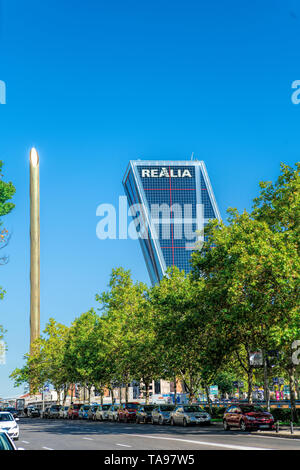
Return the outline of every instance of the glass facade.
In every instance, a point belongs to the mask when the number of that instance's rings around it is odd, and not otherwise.
[[[195,243],[201,241],[203,228],[208,221],[213,218],[221,219],[219,213],[204,163],[200,161],[138,161],[130,161],[124,177],[123,183],[132,215],[135,219],[136,226],[150,278],[153,284],[160,280],[168,267],[175,266],[187,273],[191,270],[190,260],[191,254],[196,247]]]

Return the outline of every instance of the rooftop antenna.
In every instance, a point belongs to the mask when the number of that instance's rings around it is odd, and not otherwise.
[[[195,159],[194,158],[194,152],[192,152],[191,156],[191,160]]]

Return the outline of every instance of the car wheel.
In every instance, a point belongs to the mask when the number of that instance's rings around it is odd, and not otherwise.
[[[159,425],[163,425],[164,423],[164,422],[161,416],[160,415],[159,421]]]
[[[139,424],[139,418],[137,416],[136,420],[136,424]]]
[[[229,431],[230,430],[230,426],[228,424],[226,420],[224,420],[223,423],[223,427],[225,431]]]
[[[151,424],[154,425],[155,423],[153,418],[151,418]]]
[[[175,423],[173,418],[172,417],[170,422],[171,426],[175,426]]]
[[[186,419],[184,417],[183,422],[183,426],[186,427],[187,427],[187,423],[188,424]]]
[[[244,432],[247,430],[246,424],[244,420],[241,420],[240,423],[240,429],[243,433]]]

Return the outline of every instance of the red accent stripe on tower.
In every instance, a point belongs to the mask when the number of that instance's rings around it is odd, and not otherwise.
[[[172,195],[171,178],[171,169],[169,165],[169,174],[170,192],[170,217],[172,220]],[[171,225],[172,241],[172,250],[173,268],[174,266],[174,240],[173,229],[173,225],[171,221]]]

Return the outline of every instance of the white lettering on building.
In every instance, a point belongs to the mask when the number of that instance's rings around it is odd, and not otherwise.
[[[155,178],[160,178],[164,177],[169,178],[183,178],[187,177],[192,178],[192,176],[189,170],[187,169],[182,170],[180,169],[174,170],[176,169],[170,169],[170,172],[166,167],[162,167],[159,171],[159,169],[142,169],[142,178],[148,177]]]

